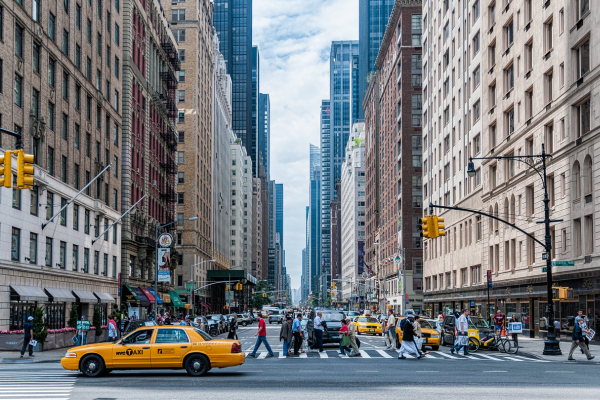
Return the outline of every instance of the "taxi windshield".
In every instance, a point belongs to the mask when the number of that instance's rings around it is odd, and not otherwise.
[[[489,326],[486,320],[480,317],[470,317],[469,319],[472,324],[475,328],[489,328]]]
[[[435,329],[430,323],[429,321],[422,319],[419,320],[419,321],[422,328]]]
[[[379,322],[376,318],[372,317],[360,317],[358,320],[358,322],[375,323],[379,323]]]

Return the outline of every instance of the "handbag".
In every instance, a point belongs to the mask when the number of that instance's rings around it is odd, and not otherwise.
[[[349,347],[351,345],[351,341],[349,337],[347,335],[343,335],[341,342],[341,346],[344,347]]]
[[[29,345],[33,347],[37,345],[38,342],[36,340],[32,339],[29,341]]]
[[[460,347],[461,346],[468,346],[469,344],[469,336],[467,335],[459,335],[458,339]]]

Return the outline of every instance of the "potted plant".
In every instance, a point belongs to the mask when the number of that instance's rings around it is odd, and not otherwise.
[[[100,309],[97,305],[94,309],[92,324],[91,324],[95,329],[96,342],[100,341],[97,337],[101,335],[103,331],[101,323],[101,318]]]
[[[44,318],[44,311],[42,307],[36,307],[33,317],[34,317],[33,326],[33,339],[38,342],[34,349],[35,352],[43,351],[44,343],[46,342],[48,335],[48,328]]]

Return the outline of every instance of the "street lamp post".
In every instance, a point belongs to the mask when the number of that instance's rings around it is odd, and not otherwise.
[[[400,256],[402,260],[402,289],[401,310],[401,314],[404,315],[405,303],[406,292],[405,271],[406,270],[405,265],[405,260],[406,258],[405,253],[405,249],[385,244],[381,244],[381,243],[376,242],[372,245],[377,246],[387,246],[395,249],[401,252],[403,256]],[[401,271],[398,271],[398,276],[400,276],[399,272]],[[400,267],[397,268],[400,269]]]
[[[544,220],[537,223],[545,223],[545,253],[542,257],[546,260],[547,280],[548,314],[549,314],[548,335],[544,345],[543,355],[562,355],[554,330],[554,313],[552,287],[552,264],[550,255],[552,248],[550,230],[550,223],[563,221],[561,220],[550,220],[549,200],[547,186],[546,159],[552,157],[551,154],[546,154],[543,142],[541,155],[517,156],[504,156],[488,157],[470,158],[467,172],[470,177],[476,176],[473,160],[496,159],[494,160],[509,159],[519,161],[524,163],[537,172],[542,181],[544,192]],[[535,167],[534,159],[541,159],[542,165],[541,171]]]
[[[179,221],[172,221],[172,222],[165,224],[161,226],[157,226],[155,229],[155,292],[157,296],[158,294],[158,239],[158,231],[161,229],[171,225]],[[194,221],[198,219],[197,215],[196,217],[192,217],[184,220],[190,221]],[[157,302],[156,298],[155,301],[155,312],[158,311]]]
[[[191,306],[192,312],[193,314],[195,310],[194,307],[194,297],[193,282],[195,282],[194,277],[193,271],[193,267],[207,263],[215,262],[217,261],[213,259],[211,260],[206,260],[196,264],[191,265],[190,268],[190,281],[189,279],[190,284]]]

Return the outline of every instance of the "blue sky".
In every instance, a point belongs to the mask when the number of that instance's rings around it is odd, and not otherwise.
[[[329,57],[331,42],[335,40],[358,40],[358,0],[253,0],[253,44],[259,46],[260,56],[260,92],[269,94],[271,103],[271,178],[284,185],[284,243],[286,254],[286,266],[292,280],[292,288],[300,287],[302,250],[305,246],[305,209],[308,203],[309,143],[319,145],[319,108],[321,100],[329,98]]]

